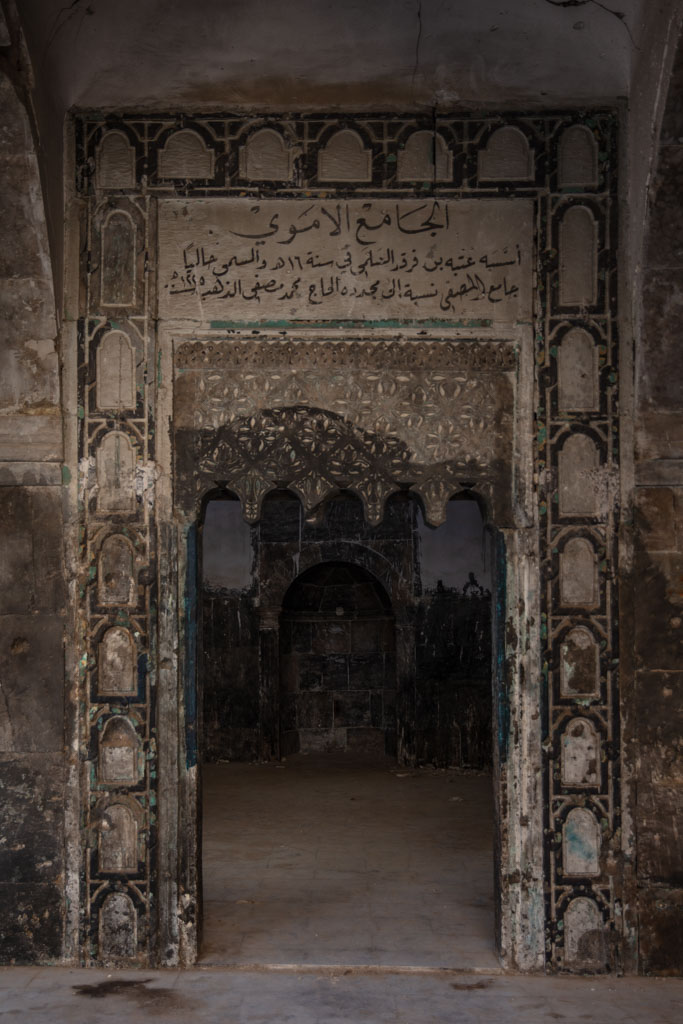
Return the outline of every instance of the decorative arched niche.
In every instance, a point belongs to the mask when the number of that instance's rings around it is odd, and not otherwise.
[[[566,634],[560,645],[560,692],[562,697],[587,696],[597,696],[599,692],[600,678],[600,657],[599,646],[590,630],[583,626],[576,626]]]
[[[101,263],[100,274],[101,304],[106,307],[130,307],[136,304],[137,231],[133,218],[127,210],[116,209],[106,214],[101,229]]]
[[[591,130],[584,125],[575,125],[567,128],[562,134],[559,147],[559,157],[558,180],[560,188],[594,188],[597,184],[598,175],[597,170],[597,146],[596,141]]]
[[[139,739],[131,723],[125,717],[115,716],[106,723],[100,735],[99,746],[99,778],[104,785],[134,785],[140,780],[140,765],[139,760],[141,748]]]
[[[368,182],[372,180],[372,152],[366,149],[362,139],[358,133],[349,129],[344,129],[335,133],[320,151],[318,158],[318,180],[322,182],[346,181],[351,182]]]
[[[214,174],[214,153],[208,147],[198,133],[190,129],[182,129],[172,134],[158,156],[158,177],[164,179],[205,179],[212,178]]]
[[[573,205],[566,210],[559,226],[559,301],[562,306],[591,307],[597,302],[598,239],[597,225],[592,212],[587,206]]]
[[[593,608],[598,604],[599,596],[597,561],[594,548],[590,541],[584,537],[570,537],[560,552],[560,601],[563,606]]]
[[[96,357],[96,403],[99,410],[112,410],[119,412],[125,409],[136,409],[135,354],[131,342],[123,331],[113,330],[106,333],[98,345]]]
[[[599,409],[599,383],[598,370],[599,358],[598,349],[592,336],[582,328],[571,328],[563,337],[558,347],[558,409],[560,413],[573,412],[589,412]]]
[[[105,133],[98,148],[96,161],[97,173],[97,184],[99,188],[110,189],[132,189],[135,185],[135,149],[123,132],[116,130],[111,130]]]
[[[564,874],[570,876],[594,877],[599,875],[600,828],[595,816],[588,808],[576,807],[569,812],[563,827],[562,842],[563,855],[562,860]]]
[[[480,151],[478,176],[480,181],[503,181],[508,180],[529,181],[534,179],[534,162],[527,138],[521,130],[513,126],[506,126],[498,129],[491,135],[485,148]]]
[[[600,783],[600,742],[594,726],[587,718],[571,718],[565,726],[561,738],[561,782],[564,787],[596,788]]]
[[[103,605],[116,606],[125,606],[134,604],[136,599],[135,553],[131,540],[121,534],[112,534],[103,541],[98,560],[97,585],[99,603]]]
[[[142,811],[139,805],[130,800],[120,800],[108,804],[101,809],[98,832],[98,859],[100,870],[104,872],[120,874],[134,873],[138,870],[139,856],[138,842],[139,824],[142,819]]]
[[[104,634],[98,648],[98,693],[105,695],[134,695],[137,691],[135,643],[129,629],[119,626],[109,628]]]
[[[105,897],[99,912],[99,953],[102,960],[115,962],[133,960],[137,955],[137,913],[131,897],[125,893],[116,891]]]
[[[437,132],[423,130],[414,132],[408,137],[402,149],[399,149],[397,157],[397,179],[402,182],[417,181],[429,181],[444,182],[451,181],[453,175],[452,156],[442,136]]]
[[[568,436],[558,454],[558,486],[559,510],[561,515],[576,516],[594,516],[600,513],[604,505],[603,480],[600,468],[600,456],[595,442],[584,433],[578,432]]]
[[[564,947],[563,965],[567,968],[593,970],[603,970],[606,964],[607,957],[605,927],[601,913],[595,901],[587,897],[578,897],[569,903],[563,917]]]
[[[97,512],[128,513],[135,511],[136,505],[135,485],[136,459],[135,451],[128,436],[120,431],[111,431],[103,437],[97,450],[96,461],[98,490],[97,495]]]
[[[292,176],[292,153],[282,135],[272,128],[262,128],[252,134],[240,149],[239,162],[241,177],[257,181],[289,181]]]

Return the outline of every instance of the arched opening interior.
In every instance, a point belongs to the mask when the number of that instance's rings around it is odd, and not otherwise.
[[[243,521],[239,500],[224,494],[206,504],[202,528],[199,669],[203,774],[203,963],[296,963],[473,968],[495,966],[492,752],[492,544],[478,502],[469,494],[449,502],[446,522],[435,529],[426,523],[419,502],[404,492],[391,497],[378,527],[366,523],[361,502],[352,493],[339,493],[308,519],[295,495],[281,490],[266,497],[260,521],[252,527]]]
[[[323,562],[299,575],[285,594],[280,621],[280,756],[336,750],[396,755],[396,691],[395,624],[388,593],[367,569],[349,562]]]

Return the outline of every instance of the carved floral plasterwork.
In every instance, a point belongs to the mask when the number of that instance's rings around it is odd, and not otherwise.
[[[505,373],[515,365],[515,352],[509,343],[399,342],[275,342],[264,340],[181,344],[176,354],[175,423],[178,438],[186,431],[192,446],[193,502],[218,481],[241,497],[245,518],[256,521],[266,492],[285,485],[299,495],[307,512],[340,488],[350,488],[362,498],[369,522],[381,522],[387,495],[408,486],[422,498],[428,520],[435,525],[444,521],[446,501],[465,485],[473,486],[492,500],[496,473],[503,490],[509,488],[512,434],[512,386]]]

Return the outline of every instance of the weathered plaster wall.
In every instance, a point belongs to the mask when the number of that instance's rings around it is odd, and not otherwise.
[[[643,268],[642,327],[636,361],[635,518],[635,546],[633,576],[631,604],[634,644],[634,690],[627,705],[628,754],[636,779],[637,892],[641,970],[654,973],[679,973],[683,967],[683,676],[683,364],[680,342],[683,325],[683,218],[680,193],[683,182],[683,46],[679,42],[662,123],[656,174],[650,192],[649,229]]]
[[[61,280],[63,118],[70,108],[208,110],[391,110],[433,112],[463,109],[525,109],[607,103],[628,95],[631,71],[652,15],[652,3],[641,0],[620,0],[617,15],[591,0],[577,6],[539,0],[502,4],[497,0],[445,3],[440,0],[348,0],[343,5],[327,0],[299,0],[285,5],[278,0],[198,0],[190,6],[179,0],[117,0],[116,4],[94,4],[84,0],[21,0],[21,18],[33,62],[36,85],[34,93],[56,280]]]
[[[0,259],[0,578],[2,582],[0,600],[0,961],[26,962],[58,958],[62,954],[64,902],[64,673],[63,662],[64,580],[61,477],[61,419],[54,300],[41,189],[29,120],[8,77],[0,78],[0,220],[3,225],[3,244]]]
[[[58,362],[55,344],[56,326],[51,267],[38,166],[28,117],[9,79],[3,75],[0,79],[0,197],[4,239],[0,261],[0,328],[2,332],[0,351],[0,461],[52,462],[60,460],[62,447]]]

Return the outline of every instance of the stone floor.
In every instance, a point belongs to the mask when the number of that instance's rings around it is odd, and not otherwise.
[[[184,971],[133,971],[75,970],[64,968],[0,968],[0,1021],[25,1021],[31,1024],[95,1024],[125,1019],[127,1024],[152,1021],[203,1024],[557,1024],[680,1024],[683,1001],[683,979],[581,978],[471,974],[446,971],[418,972],[361,969],[253,970],[219,968]]]
[[[491,787],[489,777],[426,770],[402,772],[393,765],[298,757],[283,766],[220,765],[205,771],[205,882],[206,934],[202,967],[186,971],[120,971],[18,967],[0,968],[0,1022],[18,1020],[39,1024],[104,1024],[109,1021],[209,1024],[550,1024],[681,1024],[683,980],[502,975],[493,948]]]
[[[388,760],[365,760],[343,755],[296,755],[282,764],[229,764],[204,767],[204,936],[201,965],[288,965],[440,967],[494,971],[499,967],[494,944],[492,785],[490,775],[428,769],[405,770]]]

